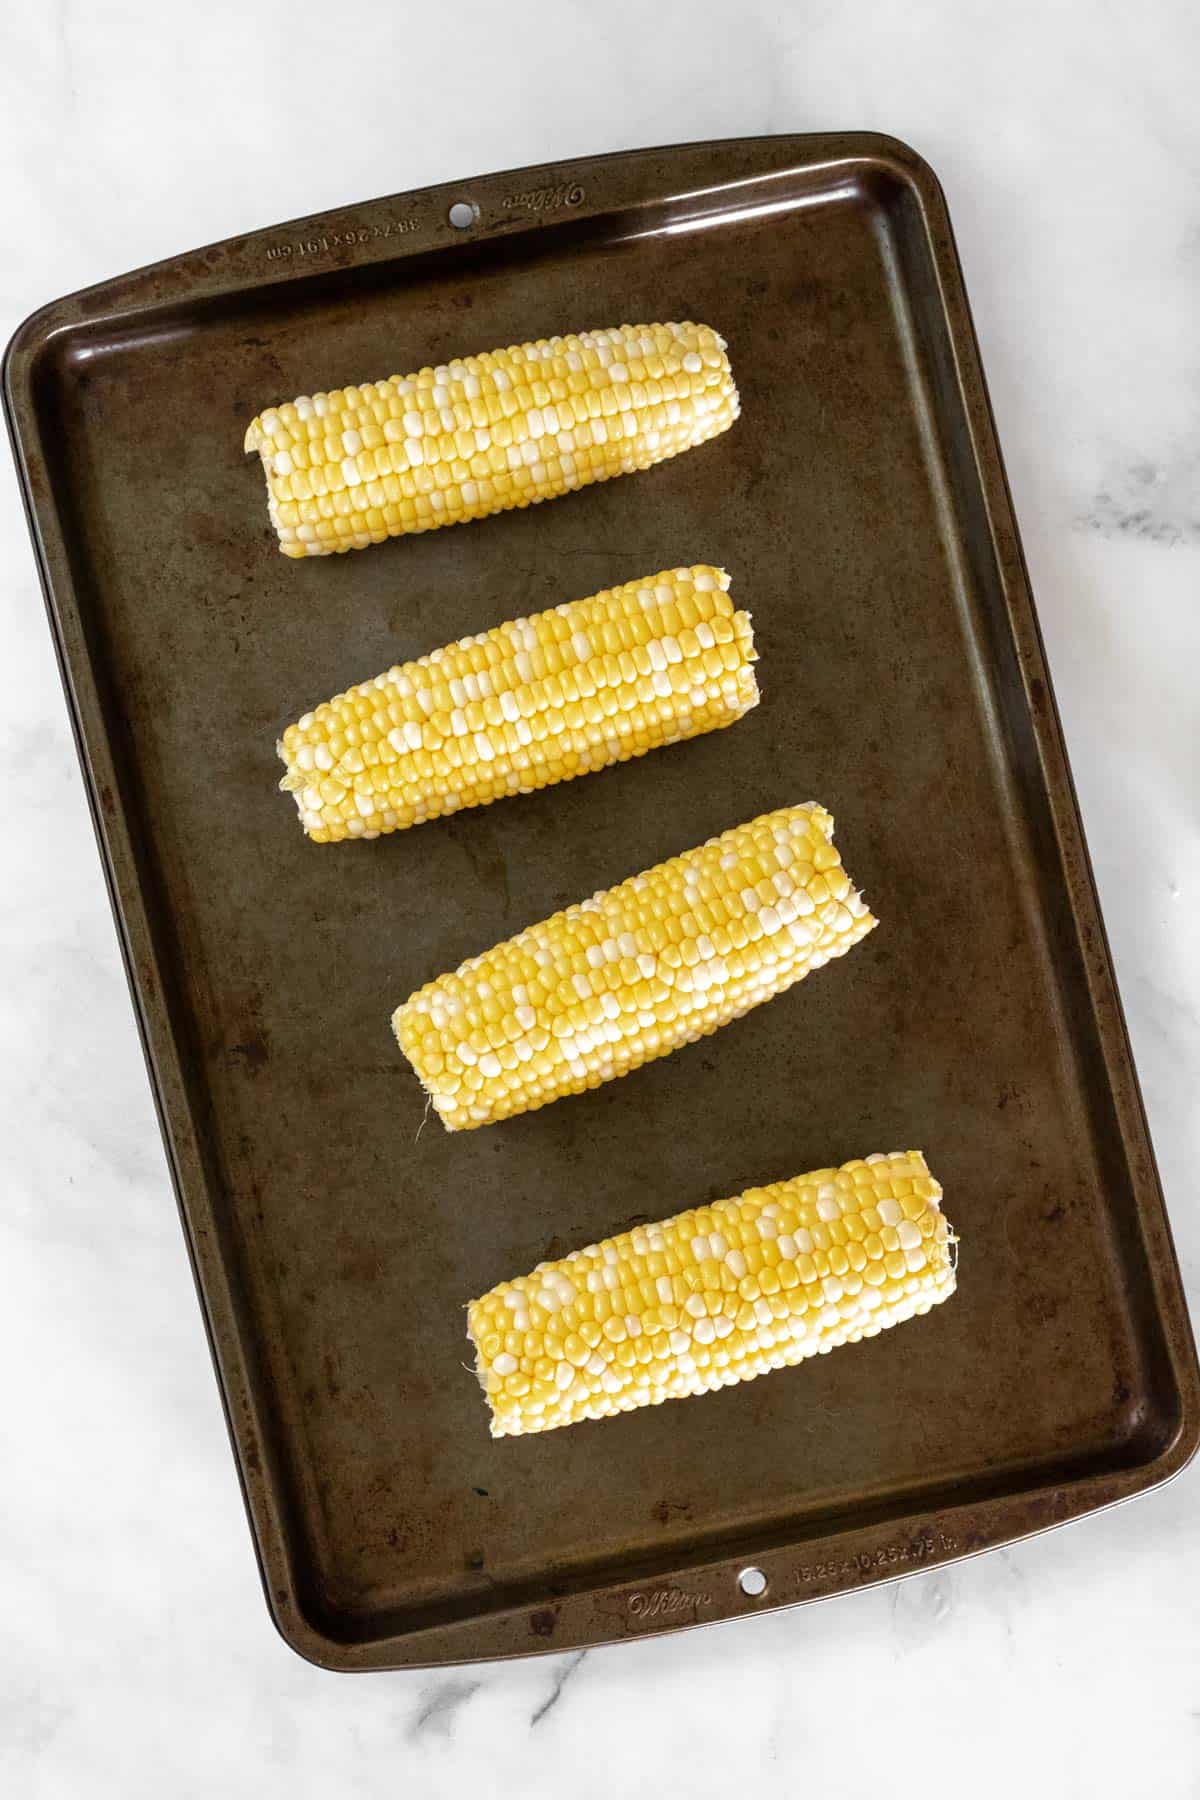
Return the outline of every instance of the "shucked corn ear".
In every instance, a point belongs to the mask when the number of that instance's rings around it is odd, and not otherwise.
[[[544,1430],[728,1386],[878,1333],[942,1302],[955,1291],[954,1236],[940,1210],[941,1191],[918,1150],[871,1157],[764,1186],[591,1246],[497,1287],[468,1307],[468,1326],[496,1437]]]
[[[739,402],[722,338],[709,327],[689,322],[627,326],[546,339],[459,359],[404,376],[309,396],[265,410],[246,430],[245,450],[259,452],[266,472],[269,512],[284,554],[294,558],[338,552],[536,502],[665,460],[726,430],[738,415]]]
[[[388,671],[315,709],[285,731],[278,748],[288,770],[280,786],[294,793],[304,830],[317,842],[376,836],[512,793],[526,793],[734,722],[758,700],[749,614],[732,609],[725,571],[699,566],[665,572],[495,628]]]
[[[832,841],[833,819],[816,803],[773,811],[550,917],[422,987],[392,1017],[397,1038],[448,1130],[474,1128],[593,1087],[712,1032],[846,951],[877,923],[844,872]]]

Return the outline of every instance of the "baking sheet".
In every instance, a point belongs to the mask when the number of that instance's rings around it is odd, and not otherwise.
[[[5,402],[129,972],[272,1615],[298,1652],[337,1669],[426,1664],[594,1644],[806,1600],[1001,1544],[1155,1485],[1180,1468],[1197,1445],[1197,1366],[943,200],[929,168],[898,142],[863,134],[714,143],[526,170],[366,204],[207,248],[54,304],[21,327],[5,358]],[[491,1441],[464,1340],[464,1302],[547,1254],[810,1167],[909,1144],[926,1149],[963,1244],[954,1302],[888,1337],[740,1389],[528,1440]],[[423,980],[552,910],[766,809],[811,797],[831,807],[843,856],[882,925],[853,955],[715,1037],[593,1093],[471,1135],[444,1135],[390,1039],[388,1012]],[[300,836],[273,751],[279,727],[340,687],[465,633],[659,568],[699,560],[725,564],[755,623],[763,704],[735,728],[568,785],[363,845],[314,848]],[[257,462],[241,455],[243,426],[266,403],[530,337],[626,320],[701,317],[727,336],[744,412],[730,434],[659,469],[521,512],[339,558],[290,563],[274,549]],[[478,212],[463,232],[447,216],[459,200]],[[738,1583],[748,1564],[767,1577],[761,1596]]]

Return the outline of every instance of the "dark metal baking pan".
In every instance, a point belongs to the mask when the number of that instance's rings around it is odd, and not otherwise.
[[[900,143],[860,135],[762,139],[620,155],[400,196],[225,242],[57,302],[21,326],[4,365],[6,405],[125,955],[271,1609],[287,1641],[316,1662],[343,1669],[436,1663],[596,1643],[802,1601],[1008,1542],[1161,1483],[1192,1454],[1200,1420],[1195,1355],[944,202],[929,168]],[[465,1355],[463,1302],[538,1260],[655,1215],[857,1154],[911,1144],[927,1150],[962,1238],[959,1296],[925,1320],[805,1368],[702,1399],[529,1440],[494,1442]],[[423,1094],[394,1051],[388,1011],[432,974],[563,904],[766,809],[815,796],[833,810],[846,860],[882,925],[847,961],[709,1040],[601,1090],[469,1136],[422,1131]],[[735,728],[571,784],[365,845],[314,849],[276,788],[276,730],[315,699],[453,637],[650,570],[698,559],[726,564],[755,618],[764,703]],[[240,451],[245,421],[279,398],[569,328],[678,316],[703,318],[727,335],[745,411],[729,435],[652,472],[489,521],[307,565],[277,555],[257,468]],[[758,1599],[738,1587],[747,1562],[768,1579]]]

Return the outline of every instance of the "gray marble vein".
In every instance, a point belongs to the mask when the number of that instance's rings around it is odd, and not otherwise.
[[[1082,527],[1107,536],[1125,536],[1168,547],[1200,544],[1200,449],[1159,461],[1139,460],[1115,470],[1078,520]]]
[[[555,1671],[549,1693],[530,1715],[530,1727],[534,1728],[541,1724],[557,1707],[568,1684],[579,1671],[587,1652],[581,1649],[563,1659]]]
[[[459,1713],[481,1686],[480,1681],[452,1676],[432,1687],[417,1709],[406,1734],[411,1741],[431,1734],[448,1740],[453,1734]]]

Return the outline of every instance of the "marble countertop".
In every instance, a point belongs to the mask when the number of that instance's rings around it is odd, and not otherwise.
[[[1200,1467],[1130,1506],[1006,1551],[819,1606],[605,1651],[439,1673],[338,1678],[286,1651],[268,1622],[165,1166],[15,483],[0,478],[0,784],[8,809],[0,844],[0,1360],[7,1371],[0,1501],[0,1788],[22,1800],[508,1794],[524,1797],[805,1792],[843,1800],[891,1793],[1099,1795],[1145,1791],[1149,1755],[1159,1800],[1200,1792]],[[910,140],[941,174],[955,222],[1185,1279],[1200,1299],[1200,932],[1200,782],[1195,671],[1200,662],[1199,114],[1200,18],[1191,0],[1128,9],[1105,3],[956,0],[703,4],[455,4],[425,18],[378,0],[346,0],[330,15],[283,0],[181,9],[58,1],[7,9],[0,27],[0,151],[6,214],[0,245],[0,340],[42,300],[200,243],[342,202],[503,167],[638,145],[773,131],[873,127]]]

